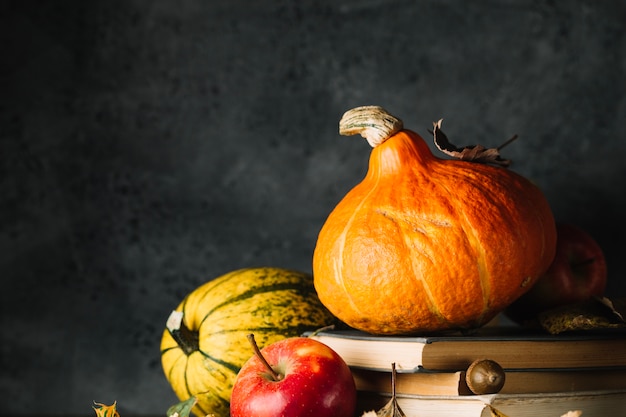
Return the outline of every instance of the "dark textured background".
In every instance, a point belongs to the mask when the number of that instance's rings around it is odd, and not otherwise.
[[[240,267],[270,265],[309,270],[317,232],[334,204],[365,172],[369,149],[364,139],[339,137],[336,126],[343,111],[359,105],[378,103],[405,120],[405,125],[427,137],[432,121],[445,117],[444,129],[454,143],[496,146],[516,132],[521,138],[502,152],[514,161],[513,169],[537,182],[547,194],[558,220],[574,222],[588,229],[606,250],[610,272],[609,295],[624,295],[626,194],[625,5],[624,1],[400,1],[358,0],[320,1],[131,1],[9,1],[0,3],[1,86],[0,253],[2,276],[1,413],[91,414],[91,401],[118,402],[122,414],[162,414],[175,399],[161,371],[158,345],[167,315],[184,295],[206,280]]]

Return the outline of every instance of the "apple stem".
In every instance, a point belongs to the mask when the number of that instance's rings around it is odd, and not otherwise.
[[[247,337],[253,349],[255,354],[266,368],[270,374],[274,381],[279,381],[283,379],[283,376],[275,371],[267,361],[261,352],[255,339],[254,334],[249,334]]]

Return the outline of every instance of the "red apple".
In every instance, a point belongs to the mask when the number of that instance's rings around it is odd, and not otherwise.
[[[230,408],[230,417],[274,417],[278,416],[291,417],[351,417],[355,414],[356,402],[356,388],[350,369],[341,357],[334,351],[323,343],[304,337],[292,337],[271,344],[259,351],[252,336],[251,341],[257,352],[243,366],[239,372],[232,390]]]
[[[599,245],[587,232],[576,226],[570,224],[560,223],[557,227],[557,242],[555,258],[546,273],[540,277],[529,291],[517,300],[506,310],[506,314],[514,320],[520,322],[534,318],[537,313],[560,306],[585,301],[594,296],[603,296],[607,282],[607,266],[603,251]]]

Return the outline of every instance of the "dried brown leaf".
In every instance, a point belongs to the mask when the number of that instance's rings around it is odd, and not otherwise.
[[[557,334],[569,331],[591,330],[621,328],[626,327],[626,324],[620,311],[615,308],[616,305],[623,305],[623,299],[619,299],[614,302],[606,298],[594,298],[584,302],[566,305],[545,311],[539,314],[537,318],[541,327],[552,334]]]
[[[626,314],[626,298],[620,298],[613,300],[609,299],[606,297],[601,297],[596,300],[608,308],[611,314],[617,317],[621,322],[626,322],[624,318],[624,314]]]
[[[507,159],[503,159],[500,155],[500,149],[507,145],[518,137],[514,136],[503,144],[496,148],[487,148],[481,145],[474,145],[462,147],[458,147],[451,143],[441,129],[442,119],[433,124],[433,130],[429,132],[432,133],[434,138],[434,142],[438,149],[444,153],[460,160],[496,165],[504,167],[508,167],[512,162]]]
[[[376,413],[376,417],[406,417],[405,413],[402,410],[398,404],[396,397],[393,397],[387,404]]]

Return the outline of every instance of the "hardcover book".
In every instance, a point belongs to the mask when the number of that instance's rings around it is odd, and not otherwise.
[[[505,375],[505,382],[499,394],[521,394],[567,392],[593,391],[602,390],[626,390],[626,368],[580,369],[571,368],[566,370],[541,369],[537,370],[506,370]],[[415,395],[474,395],[466,383],[465,370],[452,372],[428,372],[400,373],[396,374],[396,393]],[[374,371],[360,368],[351,368],[357,390],[382,394],[391,394],[392,390],[391,377],[391,372]]]
[[[582,417],[626,417],[626,391],[622,390],[614,391],[593,391],[570,393],[529,394],[500,394],[469,396],[423,396],[397,395],[398,404],[407,417],[493,417],[490,407],[509,417],[559,417],[571,411],[577,410],[582,411]],[[382,408],[392,397],[388,396],[378,395],[363,392],[359,392],[357,402],[357,417],[364,413]]]
[[[375,336],[356,330],[325,330],[304,334],[331,347],[352,367],[383,371],[390,371],[392,362],[396,364],[397,373],[425,371],[464,371],[474,360],[487,358],[496,361],[506,370],[534,369],[609,368],[626,367],[626,332],[622,329],[617,330],[589,331],[554,335],[511,327],[484,327],[469,335],[455,334],[424,336]]]

